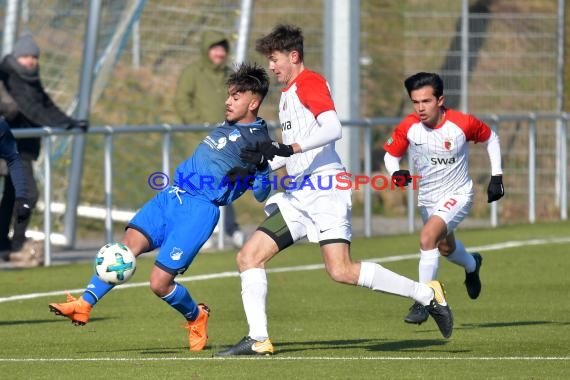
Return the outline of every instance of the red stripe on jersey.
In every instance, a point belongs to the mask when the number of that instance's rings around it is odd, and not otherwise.
[[[388,138],[384,144],[384,149],[394,157],[402,157],[406,152],[409,145],[409,141],[407,137],[407,134],[412,125],[416,124],[421,121],[418,116],[414,114],[410,114],[402,120],[395,129],[392,134],[390,138]]]
[[[489,139],[491,132],[491,128],[478,119],[471,115],[467,114],[451,109],[445,109],[444,117],[442,121],[436,128],[441,127],[444,123],[448,121],[459,127],[465,135],[467,141],[472,141],[476,143],[485,142]],[[399,123],[391,136],[384,144],[384,149],[393,156],[397,157],[401,157],[406,153],[409,143],[407,136],[408,131],[413,125],[422,122],[416,114],[411,113]]]
[[[331,95],[328,85],[324,77],[315,72],[306,69],[301,72],[287,88],[282,90],[285,91],[295,82],[297,89],[296,93],[300,101],[305,107],[311,111],[315,118],[320,114],[326,111],[335,110],[334,104]]]
[[[471,115],[467,114],[451,109],[446,109],[445,114],[445,119],[448,120],[458,126],[465,134],[467,141],[471,141],[478,143],[486,142],[489,138],[491,134],[491,128],[478,119]]]

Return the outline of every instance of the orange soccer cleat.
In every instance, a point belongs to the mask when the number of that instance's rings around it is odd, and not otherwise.
[[[89,314],[92,308],[92,306],[81,298],[76,298],[68,293],[67,296],[67,302],[63,303],[55,303],[49,304],[50,311],[56,314],[69,318],[74,326],[83,326],[88,322],[89,318]]]
[[[198,351],[203,350],[206,344],[208,338],[207,333],[207,322],[209,317],[210,311],[209,307],[202,303],[198,304],[199,312],[197,319],[193,321],[189,321],[185,327],[188,331],[189,347],[190,351]]]

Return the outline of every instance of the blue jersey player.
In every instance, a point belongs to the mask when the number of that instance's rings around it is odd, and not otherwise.
[[[271,190],[266,180],[269,170],[267,163],[251,164],[240,159],[241,149],[263,142],[270,141],[265,121],[257,116],[261,104],[268,91],[269,79],[264,69],[255,64],[242,63],[227,80],[228,97],[225,102],[225,122],[213,130],[198,146],[192,155],[177,167],[172,186],[160,192],[140,209],[127,226],[122,241],[137,256],[143,253],[158,249],[158,254],[150,275],[150,288],[159,297],[183,315],[187,322],[190,351],[203,350],[207,340],[206,326],[210,310],[205,304],[195,302],[186,288],[175,281],[176,276],[186,271],[204,243],[211,235],[218,221],[221,206],[228,205],[238,198],[248,189],[252,189],[257,200],[264,201]],[[69,318],[74,325],[85,325],[88,321],[92,307],[114,287],[93,275],[80,299],[69,295],[66,303],[53,303],[49,305],[50,311]]]

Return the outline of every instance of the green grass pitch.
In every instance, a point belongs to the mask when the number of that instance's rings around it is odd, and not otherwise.
[[[41,378],[72,379],[166,378],[211,379],[293,378],[298,379],[426,379],[549,379],[568,378],[570,373],[570,222],[511,226],[482,230],[459,230],[456,235],[468,248],[477,247],[484,257],[481,273],[483,288],[480,298],[474,301],[468,298],[463,284],[464,274],[460,268],[442,259],[438,277],[446,284],[447,296],[455,316],[455,328],[451,339],[443,339],[432,319],[418,327],[402,322],[412,300],[333,283],[324,271],[318,245],[302,244],[288,249],[270,262],[268,311],[270,333],[278,354],[271,357],[222,359],[212,358],[213,353],[234,343],[247,334],[233,252],[200,254],[181,280],[197,301],[207,303],[211,308],[208,345],[203,352],[189,353],[182,317],[149,291],[147,283],[153,257],[140,257],[136,275],[127,286],[113,290],[92,311],[90,323],[83,327],[74,327],[68,320],[49,313],[47,303],[64,301],[63,291],[83,289],[93,270],[90,263],[21,270],[7,270],[0,273],[0,375],[6,379]],[[368,239],[358,238],[352,244],[352,254],[355,259],[373,259],[390,269],[412,278],[417,278],[417,235],[403,235]]]

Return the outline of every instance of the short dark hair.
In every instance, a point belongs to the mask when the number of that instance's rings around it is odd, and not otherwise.
[[[258,94],[261,98],[262,101],[267,94],[269,87],[269,78],[266,71],[256,63],[251,63],[243,62],[237,66],[235,71],[227,78],[226,84],[228,87],[235,86],[236,91],[243,92],[250,91],[255,94]]]
[[[423,87],[430,86],[433,88],[433,93],[436,98],[439,98],[443,95],[444,87],[443,81],[439,75],[435,73],[419,72],[407,78],[404,82],[404,84],[409,96],[411,96],[411,92],[415,90],[419,89]]]
[[[261,38],[256,41],[256,51],[266,56],[275,51],[285,52],[298,51],[300,60],[303,61],[303,34],[301,28],[292,25],[284,24],[278,24],[269,34]]]

